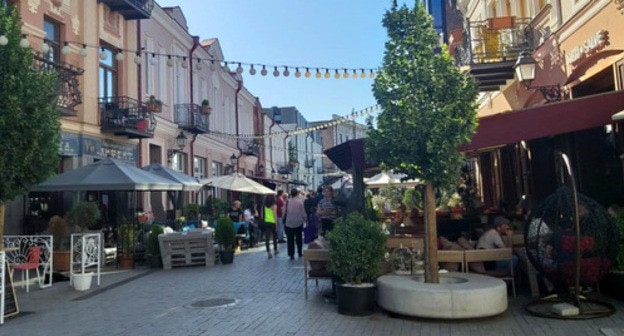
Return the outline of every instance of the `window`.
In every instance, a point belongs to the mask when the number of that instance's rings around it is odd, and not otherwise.
[[[204,178],[206,173],[206,159],[204,158],[198,157],[194,157],[194,176],[199,179]]]
[[[53,21],[46,17],[44,21],[43,27],[46,34],[46,38],[50,47],[50,52],[47,56],[50,61],[56,62],[60,61],[61,39],[61,27],[59,23]]]
[[[211,176],[221,176],[223,171],[223,167],[222,163],[213,161],[211,165]]]
[[[186,162],[187,162],[185,153],[175,152],[171,159],[171,168],[178,171],[182,172],[186,172]]]
[[[106,47],[102,47],[102,52],[108,56],[104,59],[100,58],[99,65],[99,97],[112,97],[117,96],[117,63],[114,58],[114,54],[111,48]]]

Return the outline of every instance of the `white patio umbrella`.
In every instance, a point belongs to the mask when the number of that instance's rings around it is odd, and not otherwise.
[[[364,180],[365,184],[370,188],[380,188],[391,184],[403,188],[408,188],[416,186],[422,183],[419,179],[408,180],[404,182],[400,180],[406,176],[405,174],[395,174],[383,171],[370,178]]]
[[[141,168],[144,170],[162,177],[173,181],[182,184],[183,191],[197,191],[204,186],[195,178],[175,170],[162,165],[158,163],[153,163],[149,165]]]
[[[171,190],[178,191],[184,189],[182,184],[146,171],[125,162],[111,158],[107,158],[100,161],[54,176],[32,188],[33,191],[166,191]]]
[[[244,192],[258,194],[273,194],[276,192],[259,183],[254,181],[239,173],[233,173],[235,174],[212,177],[200,180],[200,184],[233,191]]]

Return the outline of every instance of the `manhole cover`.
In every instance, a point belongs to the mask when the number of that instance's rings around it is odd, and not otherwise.
[[[205,300],[197,301],[191,304],[190,306],[196,308],[203,308],[218,307],[234,305],[236,303],[236,299],[226,298],[212,298],[214,299],[209,299]]]

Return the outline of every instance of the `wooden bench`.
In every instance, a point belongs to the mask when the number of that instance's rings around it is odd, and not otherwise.
[[[173,267],[199,265],[209,266],[214,265],[215,257],[212,232],[194,232],[161,234],[158,236],[164,270],[168,270]]]
[[[461,272],[465,272],[465,254],[463,250],[439,250],[437,255],[439,263],[459,263]]]
[[[513,263],[513,250],[510,248],[498,248],[494,249],[487,249],[465,250],[464,253],[464,270],[469,270],[469,264],[475,262],[502,261],[509,261],[509,273],[502,274],[495,276],[501,279],[510,281],[512,286],[513,297],[516,297]]]
[[[324,270],[319,272],[318,274],[310,274],[309,269],[309,262],[323,262],[328,263],[330,259],[328,249],[306,249],[303,251],[304,267],[304,278],[305,298],[308,299],[308,281],[313,279],[316,281],[316,285],[318,288],[318,279],[331,279],[332,277],[330,273]]]

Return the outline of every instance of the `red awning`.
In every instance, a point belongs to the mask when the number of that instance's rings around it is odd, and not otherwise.
[[[582,130],[612,124],[611,115],[624,110],[624,91],[618,91],[589,96],[566,101],[519,110],[505,112],[494,115],[479,118],[479,123],[476,133],[469,144],[460,146],[459,150],[465,152],[507,144],[515,143],[524,140],[529,140]]]

